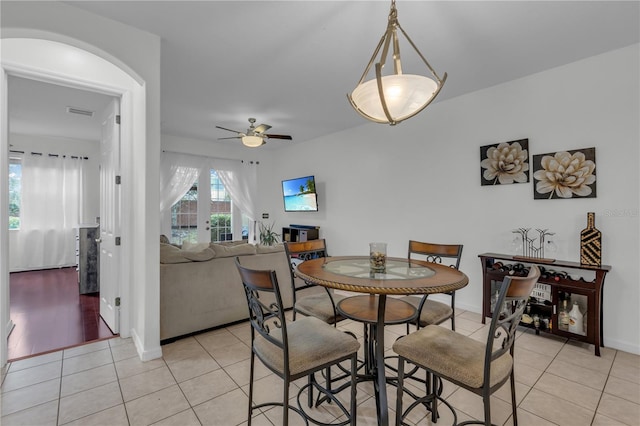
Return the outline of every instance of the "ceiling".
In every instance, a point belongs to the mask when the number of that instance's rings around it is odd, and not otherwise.
[[[293,135],[293,141],[269,140],[266,148],[279,148],[368,123],[351,108],[346,96],[356,85],[386,27],[390,1],[263,1],[70,1],[66,3],[161,36],[162,41],[161,62],[161,125],[163,134],[206,140],[234,136],[215,125],[245,131],[250,117],[273,126],[271,133]],[[397,0],[399,22],[425,57],[440,75],[447,71],[448,79],[435,103],[635,43],[640,41],[640,1],[408,1]],[[46,107],[78,106],[104,102],[104,96],[66,99],[63,94],[37,90],[25,83],[10,88],[10,113],[30,124],[47,119]],[[424,74],[426,70],[412,50],[402,45],[403,72]],[[429,113],[427,108],[413,121]],[[60,124],[59,116],[49,121]],[[224,143],[241,143],[233,139]]]
[[[10,76],[8,83],[9,125],[11,133],[70,138],[74,139],[100,141],[101,132],[101,115],[111,100],[110,96],[71,88],[18,77]],[[68,107],[78,110],[89,112],[94,112],[92,116],[81,114],[72,114],[67,111]]]

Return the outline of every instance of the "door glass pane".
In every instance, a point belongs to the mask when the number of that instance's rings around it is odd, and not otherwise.
[[[211,241],[228,241],[233,240],[232,228],[231,211],[232,204],[230,196],[224,187],[215,170],[210,170],[211,180],[211,207],[210,211],[211,217]]]
[[[175,244],[181,244],[185,241],[193,242],[197,242],[197,199],[198,191],[196,182],[192,187],[183,197],[180,201],[173,205],[171,211],[171,242]]]

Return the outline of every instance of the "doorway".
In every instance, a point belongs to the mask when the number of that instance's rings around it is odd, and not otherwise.
[[[80,194],[70,195],[70,191],[62,191],[62,201],[41,209],[33,209],[34,201],[20,205],[20,192],[28,190],[24,186],[17,189],[10,184],[10,235],[9,242],[10,290],[10,318],[15,326],[8,340],[9,360],[57,349],[112,335],[100,317],[98,285],[89,292],[78,290],[78,266],[82,264],[84,244],[78,244],[78,230],[99,225],[101,188],[99,179],[101,126],[106,108],[115,101],[113,96],[9,75],[8,82],[9,143],[12,166],[19,167],[24,157],[33,166],[33,158],[56,161],[68,161],[80,164],[79,180]],[[60,234],[49,231],[56,215],[51,212],[62,207],[68,217],[64,224],[54,226]],[[32,223],[30,227],[21,227],[20,217]],[[59,190],[54,183],[52,191]],[[49,319],[43,317],[44,312]]]
[[[144,79],[126,64],[98,48],[92,53],[75,45],[86,45],[70,39],[68,44],[41,38],[23,38],[19,35],[14,38],[1,38],[2,54],[0,86],[0,150],[5,153],[9,152],[7,97],[7,80],[10,75],[90,90],[119,97],[121,101],[122,193],[122,208],[127,210],[122,223],[122,234],[127,236],[121,243],[119,250],[122,261],[119,273],[120,309],[120,337],[133,337],[141,360],[155,359],[162,355],[159,339],[158,306],[148,306],[147,300],[157,300],[159,291],[157,266],[159,255],[143,250],[134,250],[134,247],[146,247],[148,234],[159,227],[159,221],[152,217],[139,220],[144,214],[147,205],[157,205],[157,197],[149,192],[150,184],[134,179],[135,172],[145,176],[149,167],[148,154],[159,153],[159,147],[146,145],[148,120],[153,124],[160,121],[155,113],[147,113],[147,90]],[[7,341],[12,325],[9,315],[9,263],[8,259],[9,229],[0,227],[0,359],[0,367],[7,363]],[[0,184],[0,221],[8,224],[8,185],[4,179]],[[8,175],[8,156],[2,155],[0,159],[0,175]],[[130,312],[134,305],[145,312],[144,316],[132,317]],[[132,291],[132,280],[145,284],[137,287],[136,292]],[[73,60],[60,61],[61,57]],[[133,200],[143,200],[134,205]],[[87,66],[77,66],[80,62]]]
[[[158,300],[159,288],[156,267],[159,255],[148,254],[146,250],[133,251],[133,247],[147,245],[146,235],[159,227],[158,219],[146,218],[141,224],[135,213],[140,210],[145,211],[138,205],[132,205],[133,199],[157,205],[157,196],[149,195],[150,184],[134,179],[134,173],[147,174],[149,160],[145,154],[159,152],[159,146],[150,148],[143,143],[133,144],[133,140],[145,142],[147,138],[146,88],[144,79],[128,66],[110,55],[100,51],[95,54],[69,44],[42,38],[2,38],[2,64],[0,99],[0,152],[9,153],[7,98],[8,76],[17,76],[89,90],[120,97],[122,120],[121,128],[122,140],[122,203],[125,219],[122,223],[122,234],[128,236],[119,247],[120,255],[123,260],[118,275],[121,299],[120,310],[120,336],[124,338],[133,336],[141,360],[155,359],[162,356],[159,337],[158,306],[145,306],[145,300]],[[7,341],[12,325],[9,315],[9,229],[0,227],[0,339],[0,367],[7,363]],[[9,222],[8,193],[7,180],[3,178],[0,187],[0,219],[4,224]],[[144,308],[145,316],[133,317],[130,312],[133,306]],[[8,170],[8,155],[1,155],[0,162],[2,169]],[[135,293],[130,290],[134,279],[139,284]],[[151,113],[151,122],[156,123],[156,115]],[[79,67],[78,60],[87,65]],[[62,62],[60,58],[74,59]]]

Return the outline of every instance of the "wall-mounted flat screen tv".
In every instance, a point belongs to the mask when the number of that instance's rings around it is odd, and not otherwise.
[[[306,176],[293,179],[285,180],[282,181],[282,187],[284,203],[284,208],[285,212],[299,212],[318,211],[317,196],[315,186],[315,180],[314,176]]]

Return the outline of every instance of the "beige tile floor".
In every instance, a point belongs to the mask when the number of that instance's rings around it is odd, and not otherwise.
[[[141,363],[130,339],[111,339],[10,363],[2,371],[0,425],[17,425],[237,425],[246,425],[249,372],[249,324],[242,323],[181,340],[162,347],[164,358]],[[519,425],[640,425],[640,356],[605,348],[600,358],[593,355],[593,347],[521,330],[516,342],[516,368]],[[481,398],[448,383],[444,391],[446,398],[457,410],[459,421],[482,416]],[[260,365],[256,374],[256,401],[276,400],[281,395],[282,381]],[[376,425],[373,387],[367,382],[358,385],[358,403],[357,424]],[[483,340],[487,334],[479,314],[459,311],[456,320],[456,331]],[[510,397],[507,385],[492,397],[493,424],[512,425]],[[274,408],[255,413],[253,425],[281,425],[281,408]],[[333,407],[322,406],[313,413],[326,421],[332,421],[337,415]],[[386,328],[387,347],[404,331],[403,325]],[[411,414],[410,422],[422,425],[431,424],[424,411]],[[346,321],[339,326],[362,336],[362,324]],[[451,424],[452,414],[442,407],[439,424]],[[396,403],[394,389],[388,388],[390,408]],[[304,382],[292,383],[292,395]],[[296,425],[303,423],[293,414],[290,423]]]

